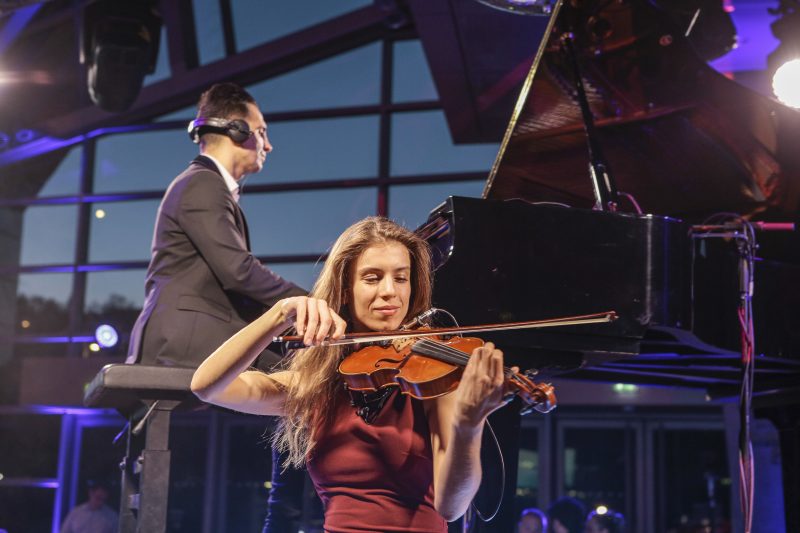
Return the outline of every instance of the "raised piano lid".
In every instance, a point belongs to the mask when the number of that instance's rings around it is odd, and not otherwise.
[[[561,34],[572,31],[600,142],[620,191],[633,195],[646,213],[670,215],[694,222],[720,210],[775,219],[795,218],[800,202],[800,112],[751,91],[715,72],[697,54],[673,20],[648,1],[623,2],[584,1],[557,5],[522,88],[483,194],[487,198],[556,201],[579,207],[592,207],[594,200],[588,169],[587,147],[580,110],[573,95],[573,77],[560,46]],[[632,206],[621,199],[622,210],[633,211]]]

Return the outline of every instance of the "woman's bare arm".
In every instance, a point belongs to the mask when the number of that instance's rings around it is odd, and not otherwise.
[[[503,397],[505,390],[502,353],[491,344],[491,342],[473,352],[456,391],[436,399],[428,405],[428,416],[433,451],[434,473],[434,504],[438,512],[448,521],[455,520],[466,512],[479,487],[482,474],[480,459],[481,438],[486,418],[495,410],[505,404]]]
[[[344,333],[345,322],[328,308],[324,301],[306,297],[295,297],[282,300],[257,319],[234,335],[207,358],[196,370],[191,383],[191,389],[202,401],[248,413],[270,415],[281,415],[285,392],[292,379],[290,371],[267,374],[249,369],[255,359],[277,335],[293,324],[307,345],[320,342],[327,337],[338,338]]]

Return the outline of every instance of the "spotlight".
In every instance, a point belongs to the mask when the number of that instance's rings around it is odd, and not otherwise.
[[[771,14],[780,16],[771,25],[772,34],[782,43],[768,56],[768,68],[773,77],[773,91],[777,98],[788,105],[795,107],[800,107],[800,44],[800,0],[781,0],[778,8],[769,10]]]
[[[785,63],[776,70],[772,84],[774,93],[779,100],[790,106],[800,109],[800,59],[795,59]]]
[[[127,110],[134,102],[141,88],[145,75],[154,72],[157,58],[162,20],[157,10],[155,0],[143,0],[122,2],[118,0],[100,0],[85,6],[83,15],[81,63],[87,65],[87,81],[89,94],[93,102],[103,109],[116,112]]]
[[[600,515],[604,515],[608,513],[608,509],[605,505],[600,505],[596,507],[595,512],[596,514]]]
[[[100,350],[101,349],[99,344],[95,342],[93,342],[89,344],[89,350],[92,352],[99,352]]]
[[[98,326],[95,332],[95,338],[100,347],[105,348],[111,348],[117,344],[119,337],[117,332],[114,327],[103,323],[102,325]]]

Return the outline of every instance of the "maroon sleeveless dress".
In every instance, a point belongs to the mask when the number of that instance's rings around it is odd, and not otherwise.
[[[445,521],[433,506],[433,464],[429,429],[422,402],[394,392],[372,424],[368,424],[356,414],[348,399],[340,398],[337,404],[334,421],[317,435],[317,443],[307,462],[307,468],[325,508],[325,531],[331,533],[396,532],[445,533],[448,529]]]

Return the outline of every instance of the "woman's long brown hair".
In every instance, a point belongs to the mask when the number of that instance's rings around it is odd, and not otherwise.
[[[352,286],[351,271],[360,255],[369,247],[394,242],[404,245],[409,251],[411,259],[411,277],[412,289],[407,320],[430,308],[432,290],[430,253],[426,242],[409,230],[383,217],[369,217],[356,223],[343,232],[333,246],[310,296],[325,300],[330,308],[348,321],[350,314],[346,302]],[[272,439],[274,444],[279,450],[289,452],[285,466],[301,466],[313,450],[316,443],[314,436],[316,430],[331,421],[337,402],[337,389],[342,386],[337,374],[338,365],[344,353],[344,347],[314,347],[296,352],[285,360],[285,367],[295,374],[287,393],[283,416]]]

